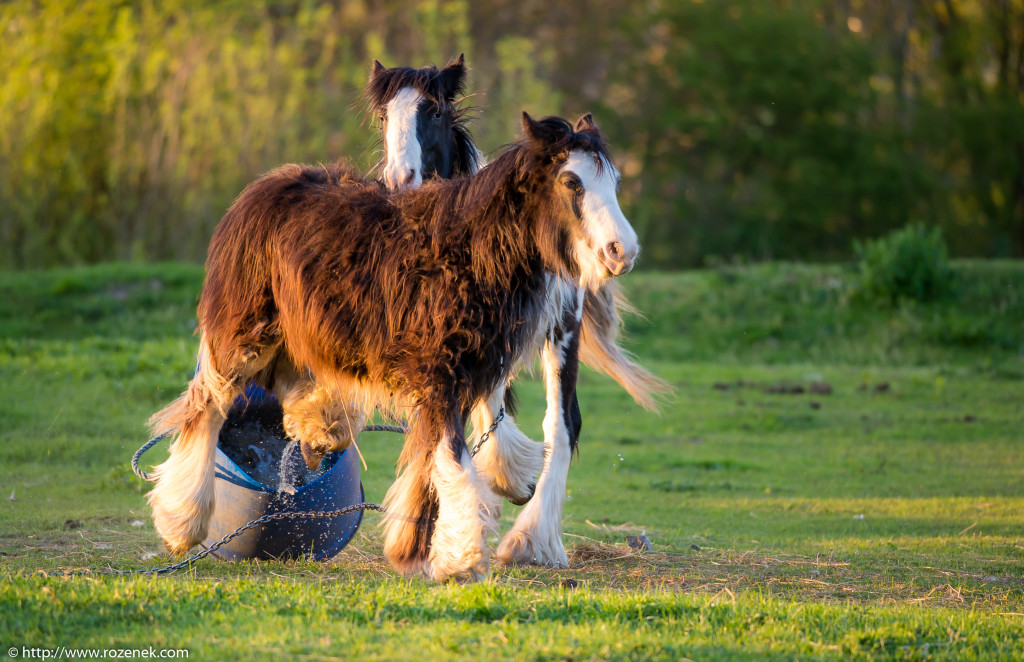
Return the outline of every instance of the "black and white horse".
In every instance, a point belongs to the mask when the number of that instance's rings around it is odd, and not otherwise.
[[[458,103],[464,91],[466,71],[464,56],[460,55],[458,59],[439,70],[432,66],[420,68],[402,67],[386,68],[376,59],[364,96],[384,138],[384,157],[380,174],[389,189],[416,188],[426,179],[437,177],[445,179],[476,173],[483,164],[483,158],[477,149],[465,124],[467,116]]]

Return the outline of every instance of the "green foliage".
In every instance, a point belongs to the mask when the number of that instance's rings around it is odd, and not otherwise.
[[[369,168],[374,135],[358,104],[372,58],[393,59],[383,46],[377,19],[362,3],[198,3],[188,0],[143,3],[53,0],[45,3],[16,2],[0,5],[0,56],[6,71],[0,82],[0,267],[42,266],[114,259],[202,258],[213,228],[242,187],[262,172],[286,161],[317,162],[346,156]],[[415,54],[415,61],[427,62],[448,59],[437,50],[466,38],[466,21],[451,24],[449,13],[465,13],[465,2],[423,2],[416,15],[426,26],[435,26],[429,51]]]
[[[877,119],[873,110],[880,101],[867,83],[876,65],[866,42],[828,31],[800,2],[781,7],[758,0],[723,3],[666,3],[664,10],[650,20],[654,28],[633,46],[639,55],[622,63],[623,75],[636,79],[644,94],[634,113],[614,117],[617,144],[639,145],[640,212],[636,220],[647,249],[644,259],[659,265],[703,262],[710,256],[767,259],[837,258],[847,253],[850,234],[879,232],[916,215],[927,184],[927,172],[893,135],[894,127]]]
[[[99,481],[100,488],[106,490],[127,490],[141,494],[147,491],[151,485],[136,475],[129,465],[119,465],[111,468],[109,472]]]
[[[949,296],[953,289],[953,273],[947,261],[947,247],[941,231],[938,227],[928,229],[922,225],[909,225],[882,238],[855,243],[855,251],[860,261],[860,293],[869,300],[880,300],[892,304],[902,300],[911,300],[923,303],[939,300]]]
[[[956,256],[1024,256],[1024,80],[1015,74],[1024,46],[1024,14],[1021,2],[1003,3],[998,11],[979,1],[928,3],[911,12],[904,3],[845,3],[829,0],[640,3],[629,0],[567,1],[543,7],[518,0],[377,0],[256,0],[248,3],[16,0],[0,6],[0,269],[88,263],[107,260],[202,259],[213,228],[236,195],[253,177],[283,162],[349,159],[368,171],[376,161],[374,130],[358,103],[373,57],[389,65],[439,63],[465,51],[471,67],[469,104],[480,114],[473,127],[485,152],[515,139],[521,109],[537,115],[595,112],[622,170],[624,208],[642,236],[645,267],[701,266],[722,259],[848,259],[851,238],[879,236],[904,224],[925,221],[942,227]]]

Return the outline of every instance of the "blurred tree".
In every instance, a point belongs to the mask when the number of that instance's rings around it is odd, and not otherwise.
[[[637,220],[655,263],[698,263],[709,256],[755,258],[836,258],[848,254],[850,236],[875,234],[929,212],[921,197],[928,189],[928,177],[892,125],[874,121],[878,94],[870,85],[873,58],[869,47],[857,40],[828,33],[808,11],[782,3],[736,0],[725,3],[673,3],[649,16],[640,16],[630,31],[635,37],[630,56],[620,60],[613,77],[644,93],[634,112],[615,115],[618,100],[610,96],[607,114],[617,120],[613,131],[620,142],[634,146],[638,160],[640,213]]]
[[[838,30],[854,18],[863,24],[862,36],[876,48],[875,81],[895,102],[895,117],[889,104],[879,104],[879,122],[894,122],[909,145],[938,179],[931,221],[942,224],[957,254],[1024,257],[1024,14],[1024,0],[901,0],[885,3],[861,1],[849,3],[845,12],[830,11],[827,21]],[[826,8],[840,3],[822,3]]]
[[[117,259],[202,259],[211,231],[235,195],[258,174],[284,161],[320,161],[346,156],[368,170],[377,159],[373,131],[357,104],[373,57],[389,65],[442,63],[464,51],[472,69],[468,102],[481,112],[474,128],[485,150],[515,139],[521,109],[540,115],[593,112],[612,143],[622,173],[624,206],[646,242],[645,265],[683,266],[718,258],[848,259],[853,238],[878,236],[912,221],[942,226],[954,255],[1024,255],[1024,0],[644,0],[485,0],[254,0],[246,4],[171,0],[11,0],[0,5],[0,268]]]

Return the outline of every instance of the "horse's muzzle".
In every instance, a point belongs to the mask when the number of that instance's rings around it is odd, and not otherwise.
[[[619,276],[629,272],[632,268],[638,252],[636,248],[625,248],[621,242],[611,242],[598,251],[598,257],[611,276]]]
[[[310,471],[314,471],[318,470],[325,453],[312,447],[309,443],[303,440],[301,443],[301,452],[306,465]]]
[[[415,169],[411,168],[404,168],[393,166],[390,163],[385,169],[383,173],[386,185],[389,189],[396,190],[400,190],[412,188],[417,188],[422,180]]]

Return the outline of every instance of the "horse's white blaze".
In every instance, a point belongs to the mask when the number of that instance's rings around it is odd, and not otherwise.
[[[412,88],[407,87],[400,90],[385,108],[387,126],[385,136],[385,149],[387,158],[383,174],[386,185],[391,189],[407,187],[416,188],[422,183],[422,151],[417,135],[417,114],[419,105],[423,98],[420,92]]]
[[[588,252],[582,245],[577,247],[578,256],[584,271],[583,282],[595,282],[608,274],[608,270],[595,253],[617,243],[621,248],[621,260],[625,265],[625,271],[629,270],[639,249],[638,239],[634,230],[620,209],[617,198],[618,172],[610,162],[589,152],[573,150],[561,170],[575,173],[580,179],[584,190],[581,208],[582,222],[591,247]]]

